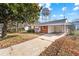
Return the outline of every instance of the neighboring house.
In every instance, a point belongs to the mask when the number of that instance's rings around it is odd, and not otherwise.
[[[8,26],[7,24],[8,30],[12,30],[17,28],[20,29],[24,29],[25,31],[29,30],[30,26],[27,22],[22,23],[18,23],[14,21],[13,22],[9,21]]]
[[[68,23],[67,19],[59,19],[61,20],[49,21],[51,22],[39,23],[35,24],[35,32],[45,33],[49,33],[58,32],[58,33],[61,32],[68,32],[69,31],[68,26],[69,25],[71,24],[69,23]]]
[[[29,30],[30,29],[30,25],[27,23],[25,23],[24,26],[25,31]]]
[[[72,22],[74,25],[76,30],[79,30],[79,20]]]

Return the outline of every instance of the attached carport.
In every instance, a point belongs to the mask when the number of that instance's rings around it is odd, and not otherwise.
[[[67,24],[61,23],[63,24],[54,24],[48,25],[48,33],[60,33],[67,32],[67,28],[68,29],[66,25]]]

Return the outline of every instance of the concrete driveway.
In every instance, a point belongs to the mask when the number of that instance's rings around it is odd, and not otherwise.
[[[15,45],[4,49],[0,49],[0,55],[3,56],[37,56],[43,51],[53,42],[61,37],[65,36],[65,34],[56,35],[54,34],[47,34],[40,36],[37,38],[24,42],[20,44]]]

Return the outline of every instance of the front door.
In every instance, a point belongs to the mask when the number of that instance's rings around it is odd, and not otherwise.
[[[41,33],[48,33],[48,26],[41,26]]]

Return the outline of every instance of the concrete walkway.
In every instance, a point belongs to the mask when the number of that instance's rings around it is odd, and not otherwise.
[[[37,38],[24,42],[20,44],[15,45],[4,49],[0,49],[0,55],[3,56],[37,56],[43,51],[53,42],[57,39],[63,36],[65,36],[65,34],[58,35],[50,34],[46,34],[44,35],[43,35]]]

